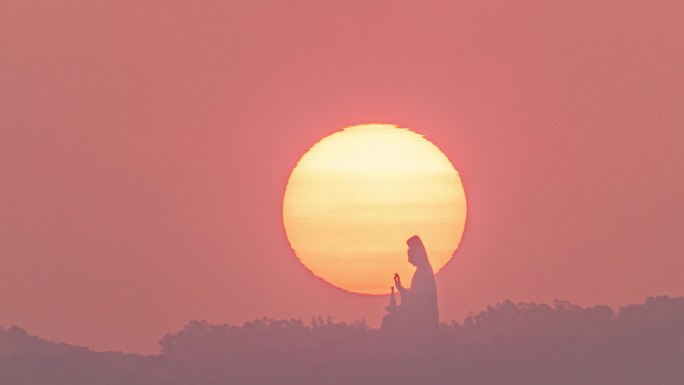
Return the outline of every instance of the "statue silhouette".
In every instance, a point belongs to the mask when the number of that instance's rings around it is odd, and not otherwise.
[[[410,289],[404,287],[398,274],[394,274],[394,283],[400,295],[401,302],[398,306],[391,303],[386,309],[389,313],[383,318],[382,328],[387,330],[424,331],[432,330],[437,328],[439,320],[435,279],[433,270],[428,258],[424,245],[418,236],[413,236],[407,240],[408,250],[408,262],[416,267],[416,271],[413,276]]]

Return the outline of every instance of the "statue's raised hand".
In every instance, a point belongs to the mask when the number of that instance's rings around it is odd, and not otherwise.
[[[402,286],[400,277],[396,272],[394,276],[394,281],[395,285],[399,291],[403,291],[404,289],[404,287]]]

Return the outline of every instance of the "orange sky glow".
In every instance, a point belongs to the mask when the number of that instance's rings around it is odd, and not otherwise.
[[[616,308],[656,295],[684,296],[684,129],[684,27],[684,2],[680,1],[338,1],[34,1],[5,1],[0,8],[0,328],[17,325],[44,338],[105,350],[157,353],[160,338],[194,320],[237,325],[262,317],[309,320],[318,315],[349,323],[364,317],[370,326],[379,327],[389,296],[355,293],[387,293],[396,271],[408,285],[414,269],[407,263],[405,239],[414,234],[423,237],[436,273],[440,320],[462,322],[466,316],[505,300],[546,303],[561,299],[586,307],[604,303]],[[371,122],[396,123],[411,130],[385,125],[348,127]]]

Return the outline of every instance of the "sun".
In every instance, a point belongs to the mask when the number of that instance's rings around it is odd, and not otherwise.
[[[458,172],[440,149],[421,135],[408,129],[388,124],[364,124],[346,128],[322,139],[303,155],[291,173],[285,191],[283,203],[283,221],[288,239],[296,255],[303,264],[317,276],[337,287],[352,292],[370,294],[384,294],[389,292],[394,272],[398,273],[408,283],[415,269],[407,262],[405,241],[414,234],[423,238],[433,268],[436,272],[448,262],[460,243],[466,219],[466,198]]]

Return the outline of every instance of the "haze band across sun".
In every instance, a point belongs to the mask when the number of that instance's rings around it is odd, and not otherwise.
[[[283,200],[283,221],[290,244],[301,262],[316,275],[333,285],[352,292],[370,294],[384,294],[389,292],[388,280],[396,273],[406,277],[411,276],[412,270],[406,260],[406,239],[418,233],[424,241],[432,265],[436,272],[449,261],[460,242],[466,218],[466,199],[459,174],[442,151],[424,137],[408,129],[388,124],[364,124],[345,128],[319,141],[303,155],[290,175]]]

